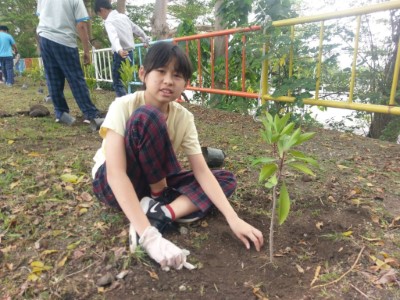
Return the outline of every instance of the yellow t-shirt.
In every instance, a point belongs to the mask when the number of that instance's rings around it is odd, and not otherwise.
[[[96,153],[94,157],[95,164],[92,170],[92,176],[94,177],[98,169],[105,161],[106,132],[110,129],[124,137],[125,134],[126,124],[133,112],[139,107],[145,104],[144,91],[138,91],[133,94],[129,94],[125,96],[116,99],[111,104],[105,119],[100,129],[99,133],[103,140],[101,148]],[[169,111],[166,123],[168,132],[173,148],[175,152],[182,151],[187,155],[202,154],[201,147],[199,142],[197,130],[195,126],[193,114],[181,105],[175,101],[169,103]]]

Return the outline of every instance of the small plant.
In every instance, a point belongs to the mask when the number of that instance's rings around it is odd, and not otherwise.
[[[95,88],[96,88],[97,84],[95,76],[95,69],[93,65],[88,65],[84,67],[85,79],[87,85],[89,90],[90,96],[93,102],[96,103],[97,99],[97,98],[94,92]]]
[[[132,80],[133,76],[134,73],[137,69],[136,65],[132,65],[129,60],[130,59],[127,59],[121,63],[121,66],[119,71],[121,76],[121,80],[126,90],[128,91],[129,84]]]
[[[273,252],[274,226],[276,215],[276,209],[278,206],[278,215],[279,225],[284,223],[290,211],[290,199],[285,180],[285,166],[297,171],[299,171],[308,175],[315,176],[314,172],[307,165],[318,167],[318,163],[312,158],[299,151],[292,149],[297,146],[312,138],[316,133],[301,133],[301,128],[295,129],[295,122],[288,123],[290,117],[289,113],[280,118],[277,113],[274,117],[267,112],[265,117],[261,119],[264,127],[261,131],[262,138],[268,145],[272,145],[272,153],[273,157],[264,157],[258,158],[253,161],[253,165],[262,165],[259,177],[259,182],[265,182],[265,187],[272,190],[273,201],[270,228],[269,246],[270,254],[270,261],[273,262]],[[278,196],[278,187],[280,186],[279,199]]]

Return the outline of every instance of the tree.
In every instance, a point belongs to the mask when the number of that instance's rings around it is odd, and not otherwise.
[[[151,34],[154,40],[164,39],[168,37],[169,29],[167,22],[167,8],[168,0],[156,0],[154,8],[153,17],[152,15],[151,21],[152,29]]]
[[[118,12],[124,14],[126,10],[126,0],[117,0],[117,6],[116,8]]]
[[[36,13],[37,4],[35,0],[2,0],[1,5],[0,24],[9,26],[10,33],[14,38],[17,44],[20,53],[22,57],[33,57],[37,56],[36,28],[38,23],[38,19],[35,13]]]

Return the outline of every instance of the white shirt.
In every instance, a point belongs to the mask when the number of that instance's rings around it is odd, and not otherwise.
[[[133,35],[139,36],[143,42],[149,42],[150,39],[144,32],[140,27],[135,24],[124,14],[119,13],[115,10],[110,12],[105,21],[105,27],[112,47],[112,51],[117,52],[122,49],[127,51],[134,49],[134,42]]]
[[[77,37],[76,24],[83,21],[90,20],[84,4],[83,0],[59,0],[55,1],[51,0],[38,0],[37,12],[36,13],[39,18],[39,24],[37,28],[37,34],[52,41],[69,47],[76,48],[77,44],[76,37]]]

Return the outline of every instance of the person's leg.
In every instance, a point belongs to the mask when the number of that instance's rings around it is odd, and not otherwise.
[[[167,176],[167,182],[168,186],[176,190],[182,195],[170,204],[173,209],[175,210],[176,218],[184,217],[186,213],[184,208],[182,196],[187,197],[196,208],[191,211],[192,212],[197,210],[201,211],[204,215],[214,206],[197,181],[192,171],[183,171],[179,173]],[[212,170],[213,174],[219,183],[226,197],[230,197],[236,189],[237,183],[236,179],[233,173],[225,170]],[[194,206],[186,205],[186,209],[188,209]]]
[[[0,61],[2,74],[3,78],[2,79],[5,84],[6,82],[6,74],[5,63],[5,59],[4,57],[0,57]]]
[[[99,112],[95,105],[91,102],[89,90],[87,86],[82,68],[80,64],[78,48],[72,48],[57,44],[57,51],[55,54],[55,56],[59,66],[68,82],[71,89],[73,95],[78,106],[82,112],[86,120],[90,120],[96,118]]]
[[[4,60],[6,76],[6,84],[11,85],[15,84],[14,83],[13,61],[13,57],[5,57]]]
[[[119,97],[123,96],[127,94],[124,86],[121,80],[120,69],[121,69],[121,65],[126,59],[121,58],[121,57],[118,53],[114,52],[113,56],[112,75],[113,83],[113,87],[115,91],[117,97]]]
[[[64,90],[65,78],[59,66],[54,54],[57,50],[56,46],[59,45],[51,41],[40,36],[40,48],[44,67],[46,76],[49,93],[52,99],[55,111],[56,119],[60,119],[63,112],[69,113],[69,108],[64,95],[63,90]]]
[[[174,152],[168,133],[164,116],[158,109],[150,106],[142,106],[135,111],[127,123],[126,129],[125,140],[127,167],[127,174],[132,182],[139,199],[151,193],[150,186],[156,185],[165,180],[168,174],[179,173],[181,169]],[[93,184],[94,192],[99,200],[114,207],[119,207],[117,202],[107,181],[106,170],[106,163],[98,169]]]

